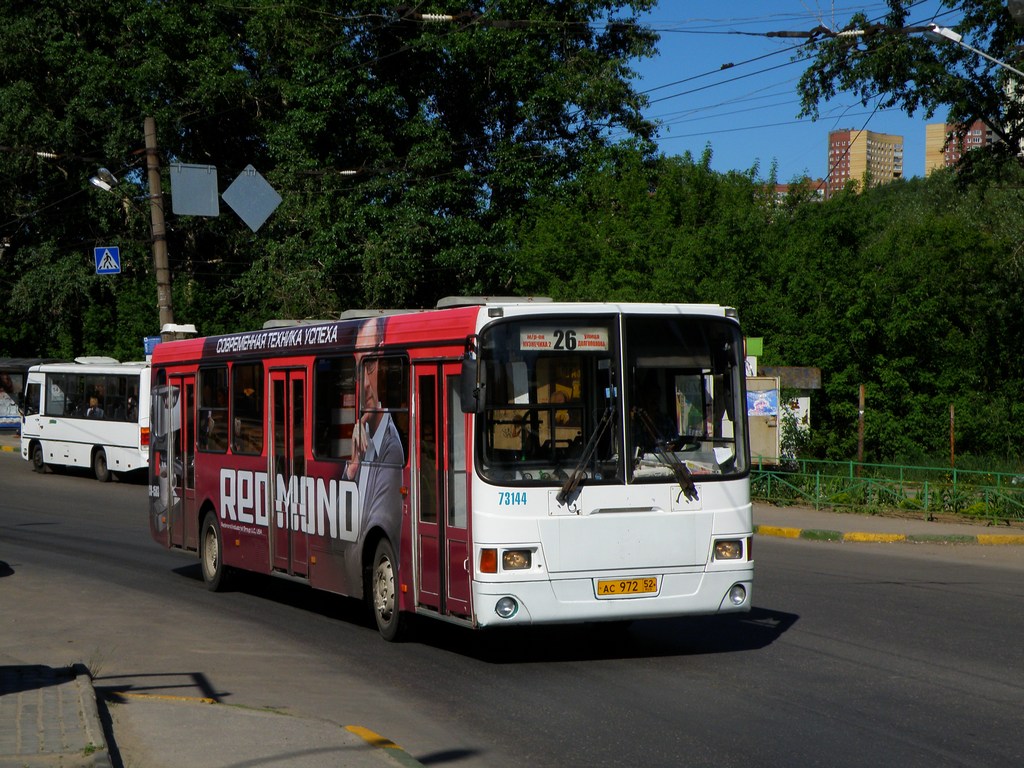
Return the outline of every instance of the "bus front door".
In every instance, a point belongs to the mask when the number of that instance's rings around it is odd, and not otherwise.
[[[415,558],[417,565],[418,605],[443,614],[470,618],[470,591],[468,529],[467,417],[462,411],[459,398],[460,364],[451,363],[442,365],[416,366],[416,466],[417,470]]]
[[[168,529],[171,545],[196,550],[198,546],[198,523],[195,505],[195,458],[196,438],[195,379],[193,375],[176,376],[172,375],[169,382],[178,396],[170,400],[169,407],[178,411],[168,421],[181,427],[171,433],[171,458],[173,469],[172,498],[178,502],[171,504],[168,510]]]
[[[302,368],[270,371],[270,435],[268,493],[270,498],[271,556],[273,570],[301,577],[308,576],[308,553],[307,522],[316,513],[311,500],[305,500],[306,447],[305,391],[306,375]]]

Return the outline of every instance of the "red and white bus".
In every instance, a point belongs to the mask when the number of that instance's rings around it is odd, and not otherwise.
[[[366,313],[331,321],[163,343],[152,353],[151,534],[161,545],[197,552],[208,587],[218,590],[232,569],[277,575],[329,591],[366,599],[385,639],[396,639],[409,613],[430,616],[470,627],[603,621],[748,611],[752,592],[752,524],[744,384],[743,340],[734,310],[716,305],[566,303],[522,299],[466,298],[443,300],[434,311]]]

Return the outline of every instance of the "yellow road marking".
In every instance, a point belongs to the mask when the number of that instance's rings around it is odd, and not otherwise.
[[[394,749],[402,749],[399,746],[390,740],[362,726],[350,725],[346,729],[362,738],[372,746],[376,747]]]

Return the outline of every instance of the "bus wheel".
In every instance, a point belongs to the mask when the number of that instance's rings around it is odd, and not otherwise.
[[[31,458],[34,471],[41,473],[45,472],[47,467],[44,457],[44,453],[41,444],[37,443],[32,445],[31,454]]]
[[[373,613],[378,630],[384,639],[392,642],[400,639],[404,629],[403,620],[398,608],[398,592],[396,588],[397,563],[392,546],[386,538],[382,538],[378,543],[373,561],[370,595]]]
[[[105,453],[103,449],[99,449],[94,453],[92,463],[95,476],[98,481],[103,482],[108,482],[111,478],[111,473],[108,468]]]
[[[199,555],[203,579],[210,591],[221,591],[226,583],[225,567],[222,561],[222,542],[219,528],[214,512],[208,512],[204,518],[200,535],[200,548]]]

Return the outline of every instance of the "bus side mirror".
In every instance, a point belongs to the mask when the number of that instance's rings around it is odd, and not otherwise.
[[[478,382],[478,360],[468,355],[463,358],[460,383],[461,409],[463,413],[481,413],[483,409],[483,385]]]

